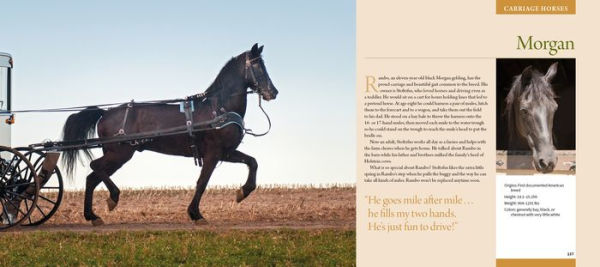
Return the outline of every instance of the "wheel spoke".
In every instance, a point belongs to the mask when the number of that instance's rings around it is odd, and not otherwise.
[[[26,210],[29,210],[29,207],[27,203],[27,200],[23,201],[25,202]],[[31,218],[31,213],[29,217],[28,215],[28,220],[30,224],[32,223]]]
[[[11,159],[9,163],[8,161],[7,167],[4,172],[3,174],[2,172],[2,178],[6,178],[6,174],[10,171],[14,161],[17,156],[16,154],[12,154],[14,155]],[[7,152],[11,153],[13,152],[9,151]]]
[[[27,166],[25,166],[25,168],[19,171],[18,174],[20,174],[24,171],[27,171],[28,174],[29,170],[29,167]],[[26,176],[22,178],[28,177],[29,176]],[[20,167],[17,168],[22,169]]]
[[[55,205],[56,205],[56,202],[49,199],[41,195],[38,195],[38,197],[39,197]]]
[[[6,166],[6,167],[0,176],[0,179],[3,181],[9,181],[7,180],[11,177],[7,177],[9,176],[10,169],[11,171],[11,167],[10,164],[9,166],[7,161],[3,161],[8,164]]]
[[[12,175],[9,177],[13,180],[15,180],[19,178],[25,179],[29,176],[24,176],[20,175],[25,171],[28,171],[29,169],[28,167],[23,169],[18,165],[16,165],[14,169],[16,170],[10,174]]]
[[[5,213],[8,220],[9,218],[8,217],[8,212],[6,208],[5,201],[2,201],[2,199],[0,199],[0,203],[2,204],[3,212],[4,215]],[[13,222],[10,222],[10,219],[9,222],[9,224]]]
[[[0,177],[3,181],[8,181],[9,177],[7,177],[7,175],[9,172],[11,168],[11,167],[10,163],[6,165],[6,167],[4,171]]]
[[[35,174],[39,174],[40,173],[40,169],[43,167],[40,165],[36,167],[35,168]]]
[[[40,211],[40,214],[41,212],[43,216],[46,217],[46,215],[39,206],[39,205],[36,204],[36,206],[35,204],[36,208]]]
[[[19,165],[19,169],[20,171],[18,173],[21,178],[25,179],[25,177],[28,177],[29,172],[29,168],[27,167],[23,169],[22,170],[20,166]],[[25,175],[24,176],[20,176],[22,172],[25,172]]]
[[[26,196],[28,195],[24,195],[20,193],[16,193],[8,190],[9,191],[4,191],[15,196],[18,196],[24,199],[28,199],[33,201],[33,199],[29,197]],[[30,194],[29,196],[31,196]]]
[[[31,182],[27,183],[20,183],[16,184],[6,185],[5,188],[12,188],[24,185],[32,185],[36,183],[34,182]]]
[[[13,201],[4,201],[7,202],[12,206],[19,212],[24,216],[27,216],[25,212],[24,214],[21,209],[13,203],[11,202]]]

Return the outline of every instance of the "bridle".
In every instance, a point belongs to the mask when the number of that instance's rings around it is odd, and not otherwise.
[[[244,73],[245,80],[249,80],[250,77],[249,87],[250,87],[253,93],[257,93],[262,96],[262,91],[259,85],[257,77],[267,81],[267,91],[270,91],[270,87],[271,83],[269,81],[270,79],[264,74],[265,72],[263,69],[261,72],[262,74],[258,77],[256,75],[255,69],[261,68],[260,61],[262,58],[260,55],[253,58],[249,58],[249,52],[245,53],[245,62],[245,66]]]
[[[249,53],[245,53],[246,57],[245,62],[245,80],[248,80],[249,75],[251,79],[250,84],[251,91],[245,93],[257,93],[258,97],[258,105],[261,110],[267,119],[268,123],[268,128],[266,132],[258,134],[254,133],[252,129],[246,128],[244,133],[257,137],[263,136],[269,133],[271,129],[271,122],[270,118],[262,106],[262,91],[260,88],[254,69],[260,67],[260,62],[261,56],[256,57],[251,59],[249,57]],[[271,91],[270,90],[270,86],[269,77],[265,78],[265,71],[263,69],[262,74],[259,78],[264,78],[263,80],[267,80],[267,90]]]
[[[245,80],[248,80],[249,73],[251,78],[249,86],[252,90],[260,93],[260,89],[259,86],[258,81],[255,74],[254,67],[258,65],[259,65],[259,61],[261,58],[260,56],[250,59],[248,53],[245,53],[245,63],[244,72],[245,72],[244,76]]]
[[[263,70],[261,75],[257,76],[255,69],[261,68],[260,61],[262,58],[260,55],[256,57],[252,58],[249,57],[249,52],[245,52],[244,78],[247,82],[249,79],[249,85],[250,91],[245,91],[241,93],[230,94],[229,97],[241,94],[251,94],[256,93],[258,96],[258,106],[265,116],[267,120],[268,124],[268,129],[263,133],[254,133],[250,128],[244,128],[244,133],[257,137],[264,136],[270,132],[272,124],[269,116],[266,112],[262,106],[262,91],[259,85],[258,78],[260,78],[267,81],[267,90],[270,90],[270,79],[264,74],[267,73]],[[191,97],[203,99],[208,97],[213,91],[206,91]]]

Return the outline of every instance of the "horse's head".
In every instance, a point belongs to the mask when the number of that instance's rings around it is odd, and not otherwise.
[[[520,136],[525,139],[533,154],[533,162],[537,171],[545,173],[552,172],[557,163],[557,157],[553,143],[553,121],[555,112],[558,106],[555,100],[555,95],[551,86],[551,82],[557,72],[557,63],[553,63],[544,75],[530,66],[524,69],[520,76],[515,81],[513,88],[520,85],[520,90],[511,91],[507,100],[507,104],[511,97],[512,106],[506,106],[513,109],[514,115],[515,125]]]
[[[253,91],[259,93],[263,99],[268,101],[276,98],[278,91],[273,84],[268,74],[265,66],[264,61],[261,56],[264,46],[257,47],[259,46],[256,44],[254,44],[250,51],[245,52],[246,56],[245,65],[245,78],[248,85]]]

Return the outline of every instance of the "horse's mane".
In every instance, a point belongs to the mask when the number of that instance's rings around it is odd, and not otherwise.
[[[545,105],[557,105],[555,100],[556,96],[550,84],[544,79],[544,75],[534,68],[531,72],[531,77],[529,83],[523,87],[522,74],[516,75],[513,79],[511,87],[508,94],[505,99],[505,106],[504,115],[507,121],[507,129],[509,136],[509,145],[515,139],[517,127],[516,121],[516,117],[514,105],[524,96],[529,98],[533,101],[539,102]]]
[[[215,92],[219,90],[223,81],[223,79],[226,79],[225,75],[237,69],[235,68],[239,68],[239,61],[242,55],[243,55],[247,52],[240,54],[239,56],[233,57],[222,67],[214,81],[211,84],[204,92],[206,93],[211,92]],[[215,88],[215,87],[219,87],[219,88]]]

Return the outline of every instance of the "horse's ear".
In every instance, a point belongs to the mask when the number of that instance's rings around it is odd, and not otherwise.
[[[264,46],[265,45],[261,45],[258,49],[258,53],[261,54],[263,50]]]
[[[557,70],[558,62],[556,62],[552,64],[547,71],[546,75],[545,73],[545,78],[548,83],[550,83],[555,76],[557,72]]]
[[[258,44],[256,43],[252,46],[251,50],[251,54],[254,56],[256,56],[260,55],[259,48],[258,49]]]
[[[523,87],[527,86],[530,82],[532,78],[533,72],[533,67],[531,66],[527,66],[523,71],[521,75],[521,83]]]

